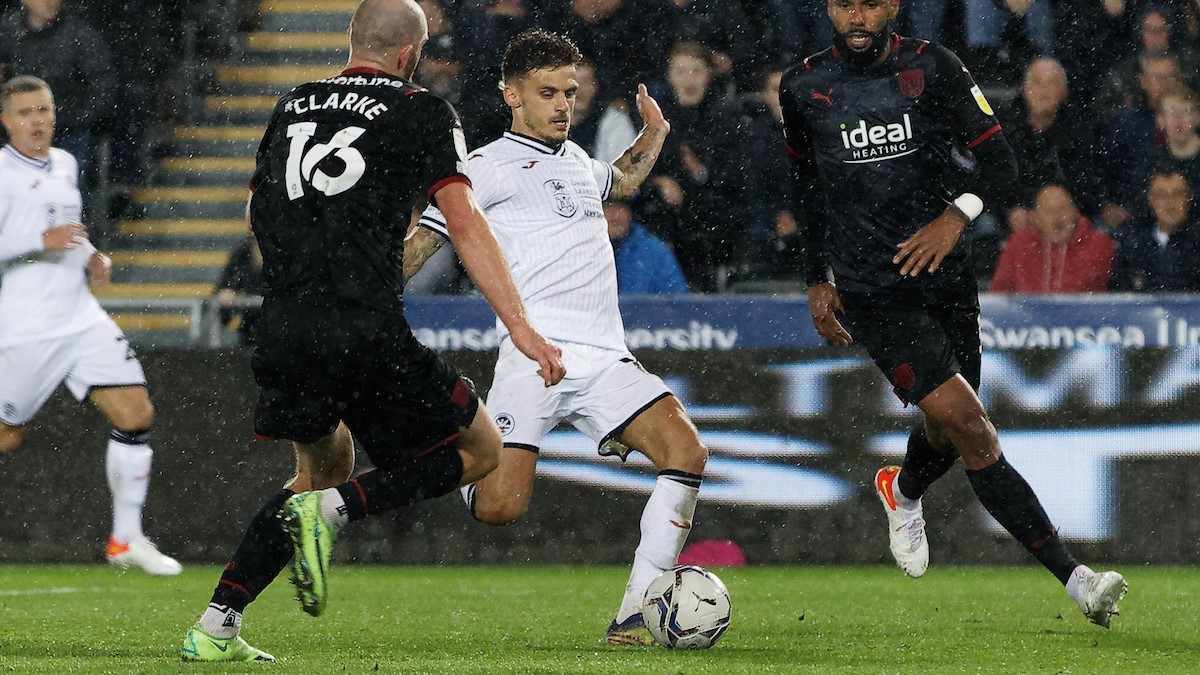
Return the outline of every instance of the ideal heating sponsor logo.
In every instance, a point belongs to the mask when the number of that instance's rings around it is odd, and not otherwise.
[[[910,115],[905,112],[901,122],[868,126],[866,120],[859,120],[853,127],[844,122],[839,125],[844,148],[850,152],[850,158],[843,163],[871,163],[893,159],[911,154],[916,151]]]

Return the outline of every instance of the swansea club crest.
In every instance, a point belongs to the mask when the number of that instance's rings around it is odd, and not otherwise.
[[[558,179],[552,179],[544,183],[544,187],[550,194],[552,201],[552,207],[555,213],[565,218],[569,218],[575,215],[579,207],[574,195],[566,181]]]

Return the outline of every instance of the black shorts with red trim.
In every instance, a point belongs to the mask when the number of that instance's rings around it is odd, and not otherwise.
[[[342,420],[373,463],[381,467],[405,463],[430,450],[451,441],[474,417],[480,403],[473,385],[432,351],[416,340],[402,314],[378,311],[332,298],[268,299],[264,302],[252,367],[261,392],[255,413],[255,432],[257,436],[309,443],[330,435]]]
[[[981,364],[978,294],[973,287],[946,287],[881,294],[838,292],[846,313],[841,319],[855,341],[866,348],[871,358],[892,384],[894,391],[902,402],[916,404],[956,374],[961,374],[974,390],[979,388]]]

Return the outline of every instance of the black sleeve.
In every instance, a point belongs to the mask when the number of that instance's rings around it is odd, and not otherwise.
[[[249,190],[253,193],[269,179],[270,165],[270,151],[272,139],[279,113],[279,102],[275,109],[261,139],[255,155],[256,162],[254,171],[249,181]]]
[[[424,149],[419,158],[420,181],[426,195],[430,202],[435,202],[434,196],[437,191],[451,182],[461,182],[471,185],[466,172],[466,142],[462,126],[457,114],[449,103],[437,97],[430,95],[433,100],[428,123]]]
[[[792,156],[791,180],[792,212],[797,221],[801,255],[801,269],[807,286],[832,281],[826,246],[826,224],[825,203],[810,131],[795,100],[790,84],[786,79],[779,92],[782,109],[786,150]]]
[[[989,102],[966,68],[953,52],[933,45],[934,55],[937,60],[937,105],[941,106],[940,118],[948,121],[956,150],[965,152],[954,160],[961,172],[958,181],[949,181],[947,187],[954,195],[969,192],[977,195],[984,201],[985,207],[996,210],[1006,208],[1012,184],[1017,180],[1018,171],[1015,153],[1006,138]]]

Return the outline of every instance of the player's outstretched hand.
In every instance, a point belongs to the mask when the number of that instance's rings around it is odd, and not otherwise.
[[[898,252],[893,259],[893,263],[902,265],[900,271],[901,276],[917,276],[921,271],[926,270],[931,273],[936,271],[944,259],[957,243],[965,224],[961,219],[948,213],[944,213],[898,245]]]
[[[75,248],[88,238],[86,230],[80,223],[71,223],[53,227],[43,232],[42,239],[44,250],[51,251],[67,250]]]
[[[86,271],[89,283],[92,289],[101,289],[105,287],[109,284],[111,277],[111,260],[105,255],[95,251],[89,259],[86,267]]]
[[[836,313],[845,313],[834,283],[822,283],[809,286],[807,291],[810,310],[814,326],[819,335],[834,345],[847,346],[853,342],[853,338],[836,317]]]
[[[654,98],[650,96],[646,87],[644,84],[639,84],[636,99],[637,108],[645,126],[662,129],[663,133],[669,133],[671,128],[670,124],[665,118],[659,105]]]
[[[515,345],[520,351],[539,365],[538,373],[543,379],[546,387],[552,386],[562,380],[566,372],[562,362],[562,350],[548,341],[530,327],[527,331],[509,332]]]

